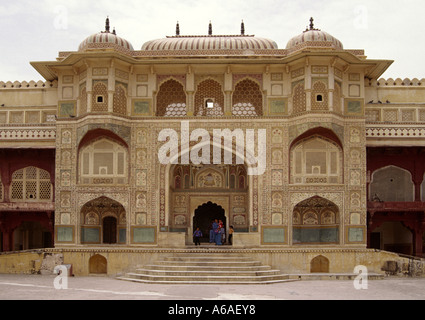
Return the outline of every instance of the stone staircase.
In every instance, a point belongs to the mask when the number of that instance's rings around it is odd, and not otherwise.
[[[120,280],[124,280],[145,283],[168,284],[236,284],[240,285],[245,284],[268,284],[291,281],[296,281],[278,270],[274,270],[270,267],[246,257],[225,254],[182,254],[166,257],[150,265],[145,266],[118,278]]]

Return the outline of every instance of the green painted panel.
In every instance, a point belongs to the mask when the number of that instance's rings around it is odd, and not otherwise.
[[[351,114],[361,114],[362,112],[362,106],[360,101],[348,101],[347,106],[347,112]]]
[[[134,228],[133,231],[133,242],[136,243],[155,243],[155,228]]]
[[[98,228],[82,228],[81,231],[81,242],[84,243],[100,243],[100,229]]]
[[[149,102],[145,101],[136,101],[134,104],[134,113],[137,114],[149,114],[150,109]]]
[[[293,244],[308,243],[315,243],[322,244],[331,243],[335,243],[339,242],[339,230],[336,226],[336,228],[293,228]]]
[[[71,115],[75,115],[75,107],[74,103],[62,103],[60,106],[60,111],[59,116],[62,117],[68,117]]]
[[[60,242],[73,242],[73,228],[71,227],[57,227],[56,231],[57,233],[57,241]]]
[[[275,100],[270,102],[270,113],[274,113],[279,114],[285,113],[286,111],[285,101],[283,100]]]
[[[285,243],[285,229],[283,228],[264,228],[263,231],[263,243]]]
[[[126,230],[128,229],[123,228],[121,229],[119,229],[119,243],[126,243]]]
[[[351,242],[363,242],[364,240],[364,230],[365,229],[361,228],[350,227],[348,230],[348,241]]]

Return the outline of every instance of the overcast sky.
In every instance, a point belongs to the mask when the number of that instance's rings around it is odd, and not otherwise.
[[[118,35],[131,42],[135,50],[140,50],[144,42],[175,34],[176,21],[180,23],[181,35],[207,34],[209,20],[213,25],[213,34],[239,34],[241,19],[245,21],[246,33],[275,40],[281,50],[285,48],[289,39],[305,30],[311,16],[315,18],[315,27],[327,32],[342,41],[345,49],[364,49],[367,56],[372,59],[388,59],[396,61],[382,77],[387,78],[425,78],[425,42],[423,22],[425,7],[423,0],[349,0],[307,0],[293,1],[285,0],[142,0],[99,0],[95,1],[77,0],[18,0],[12,1],[0,0],[0,27],[2,39],[0,47],[0,81],[22,81],[39,80],[43,78],[30,66],[29,61],[48,61],[55,60],[59,51],[77,51],[79,44],[88,36],[103,30],[106,16],[110,17],[111,27],[115,27]]]

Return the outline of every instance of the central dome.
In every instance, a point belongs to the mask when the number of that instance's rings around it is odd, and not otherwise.
[[[269,39],[257,37],[250,35],[245,35],[245,30],[244,23],[242,22],[240,35],[212,35],[212,24],[210,22],[208,35],[197,35],[181,36],[179,24],[176,27],[176,36],[169,36],[162,39],[152,40],[145,43],[142,47],[142,51],[170,51],[205,50],[263,50],[278,49],[277,43]]]
[[[329,48],[339,50],[343,50],[343,43],[331,35],[323,31],[314,28],[313,19],[312,17],[310,20],[310,27],[308,28],[301,34],[292,38],[288,43],[286,49],[294,51],[299,50],[306,47],[314,47]]]
[[[177,36],[161,39],[149,41],[143,45],[142,50],[149,51],[176,50],[250,50],[273,49],[278,49],[277,44],[273,41],[268,39],[251,36],[241,36],[238,35],[234,36]]]

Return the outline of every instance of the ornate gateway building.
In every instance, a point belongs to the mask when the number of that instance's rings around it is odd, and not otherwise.
[[[87,274],[94,257],[106,263],[111,274],[151,260],[172,250],[193,250],[192,232],[199,226],[203,234],[202,243],[208,242],[211,219],[221,219],[227,234],[231,225],[234,230],[232,251],[259,257],[286,272],[310,272],[310,263],[318,256],[330,272],[352,272],[354,265],[365,264],[378,273],[384,260],[394,260],[370,248],[417,256],[423,256],[425,194],[423,190],[425,167],[425,80],[378,80],[393,61],[368,59],[363,50],[345,49],[339,40],[311,24],[305,31],[289,40],[285,49],[279,49],[275,41],[245,34],[244,24],[239,35],[213,35],[211,24],[206,36],[182,36],[177,25],[176,35],[146,42],[139,51],[109,28],[109,18],[104,31],[90,36],[73,52],[60,52],[56,61],[31,62],[47,82],[0,82],[0,214],[1,250],[5,252],[41,248],[62,254],[65,262],[73,264],[75,273]]]

